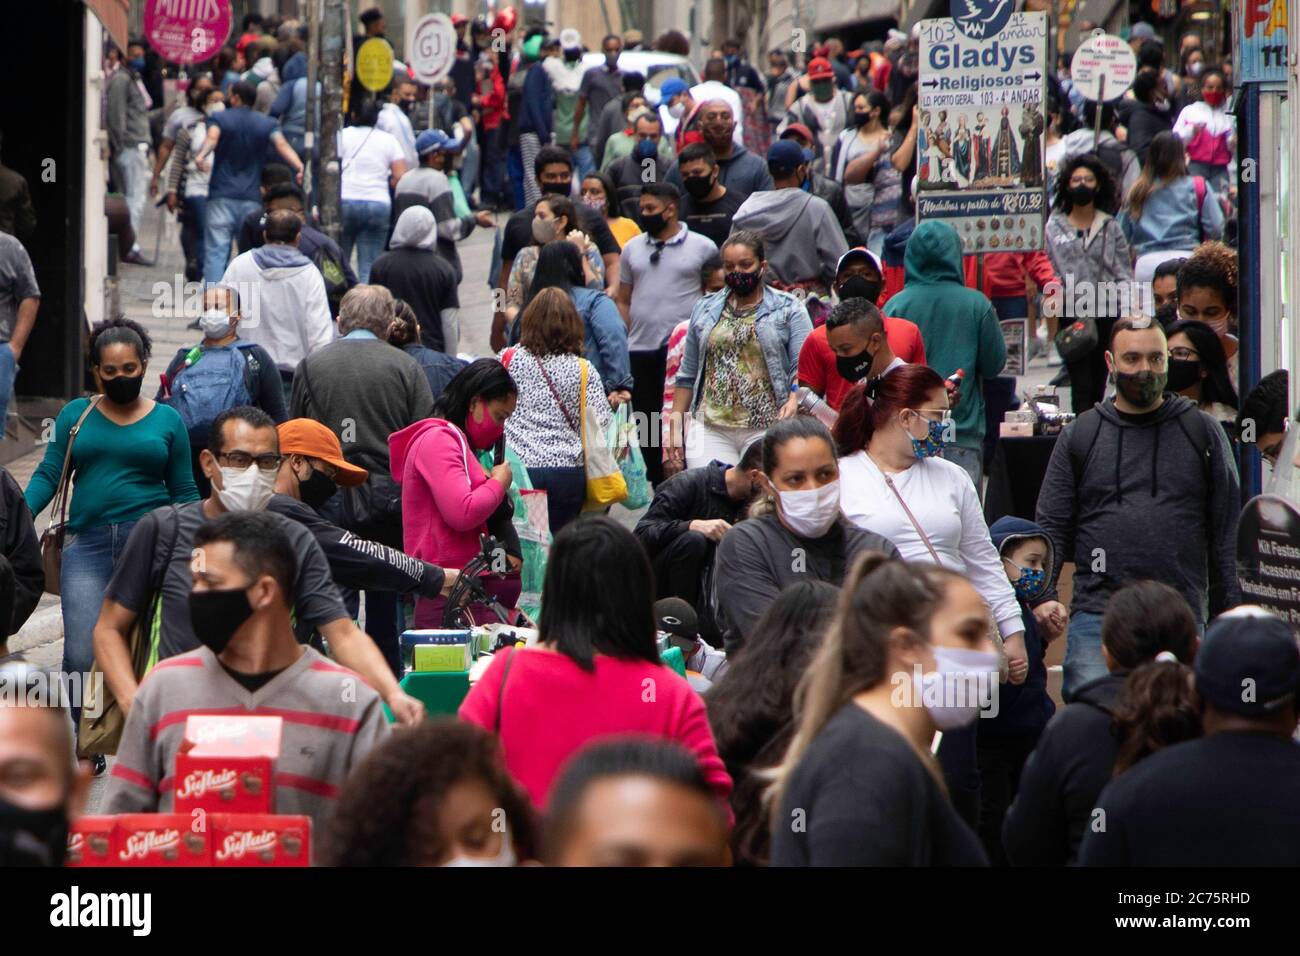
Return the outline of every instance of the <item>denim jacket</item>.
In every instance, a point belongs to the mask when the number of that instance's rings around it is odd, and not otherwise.
[[[794,295],[766,286],[755,320],[755,330],[779,407],[789,399],[791,384],[795,381],[800,349],[812,329],[810,318],[801,300]],[[693,309],[685,343],[685,352],[675,383],[677,387],[694,389],[690,409],[694,411],[700,399],[707,362],[704,346],[712,330],[721,317],[729,291],[724,289],[701,298]]]

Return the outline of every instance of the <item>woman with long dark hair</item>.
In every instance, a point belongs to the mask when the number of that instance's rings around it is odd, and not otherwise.
[[[1157,134],[1151,141],[1139,178],[1130,189],[1119,217],[1121,227],[1135,257],[1135,279],[1140,283],[1149,283],[1156,268],[1167,259],[1189,256],[1198,245],[1206,240],[1220,238],[1224,225],[1223,211],[1212,186],[1202,177],[1189,175],[1183,143],[1172,132]]]
[[[516,408],[518,388],[507,370],[495,359],[478,359],[456,374],[435,401],[432,417],[412,424],[388,437],[393,478],[401,485],[404,552],[442,567],[460,569],[480,552],[479,536],[488,530],[488,522],[506,499],[513,480],[510,465],[503,462],[486,473],[477,460],[477,452],[492,448],[503,437],[505,424]],[[517,572],[504,578],[484,577],[484,586],[507,607],[513,607],[522,588]],[[416,598],[415,627],[441,627],[446,598]],[[470,612],[486,613],[486,609],[473,607]],[[517,559],[510,560],[517,571]]]
[[[1235,441],[1235,427],[1239,398],[1230,376],[1227,357],[1221,339],[1210,326],[1201,321],[1182,319],[1166,328],[1170,355],[1168,363],[1168,389],[1196,401],[1201,410],[1209,414],[1223,425],[1231,440]]]
[[[577,227],[579,222],[575,205],[567,196],[548,194],[538,201],[534,213],[532,228],[534,243],[521,249],[514,259],[507,283],[505,312],[508,320],[512,320],[523,308],[527,292],[532,283],[541,250],[546,246],[558,242],[567,242],[574,245],[582,255],[583,278],[579,284],[595,289],[603,289],[605,284],[604,267],[599,251],[589,238]]]
[[[762,796],[767,784],[760,773],[778,764],[794,731],[792,716],[795,691],[835,612],[840,590],[824,581],[803,581],[786,587],[753,627],[742,652],[735,655],[722,679],[708,691],[705,701],[718,749],[735,784],[731,802],[736,819],[732,834],[733,859],[737,864],[766,865],[770,846],[770,827]]]
[[[869,404],[863,383],[855,387],[844,400],[834,433],[841,456],[842,500],[846,519],[861,528],[868,528],[894,541],[905,560],[934,563],[968,577],[987,604],[1001,637],[1008,662],[1009,680],[1021,685],[1029,672],[1021,610],[985,521],[977,492],[965,469],[938,456],[955,431],[950,419],[947,388],[938,373],[924,366],[904,364],[873,382],[874,392]],[[955,805],[973,827],[979,817],[979,776],[975,761],[974,730],[946,735],[939,752]]]
[[[569,757],[593,739],[618,734],[639,734],[675,741],[694,753],[719,799],[726,801],[732,782],[719,758],[701,700],[686,680],[660,662],[653,613],[653,579],[647,556],[631,532],[603,515],[570,524],[554,540],[547,566],[537,645],[499,651],[460,707],[460,718],[494,731],[501,739],[507,769],[526,788],[534,806],[544,810],[556,774]]]
[[[943,774],[931,751],[934,734],[970,726],[994,692],[998,667],[983,599],[962,575],[931,564],[912,564],[869,553],[858,558],[845,581],[838,612],[795,693],[795,732],[781,764],[771,772],[772,865],[784,866],[875,866],[987,865],[987,857],[973,829],[955,811],[946,794]]]
[[[1058,324],[1070,325],[1078,318],[1093,318],[1098,330],[1097,341],[1091,352],[1068,363],[1074,412],[1081,413],[1103,398],[1107,376],[1104,355],[1113,322],[1132,313],[1140,303],[1130,303],[1133,273],[1129,244],[1115,215],[1119,198],[1110,170],[1094,154],[1086,153],[1071,158],[1059,168],[1053,210],[1045,230],[1047,250],[1057,275],[1073,279],[1057,291],[1055,304],[1050,294],[1046,300],[1049,333],[1054,335]]]

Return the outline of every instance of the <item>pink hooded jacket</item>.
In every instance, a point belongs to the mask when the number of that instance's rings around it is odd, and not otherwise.
[[[485,523],[505,498],[506,489],[483,470],[461,429],[444,420],[430,417],[413,424],[389,436],[390,460],[393,478],[402,486],[404,552],[439,566],[460,569],[479,552],[479,534],[486,530]]]

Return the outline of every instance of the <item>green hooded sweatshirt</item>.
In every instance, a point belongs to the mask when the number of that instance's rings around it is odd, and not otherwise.
[[[954,413],[957,445],[980,449],[986,429],[983,381],[999,375],[1006,361],[1006,345],[994,308],[985,294],[964,285],[961,241],[954,227],[932,220],[919,223],[907,243],[905,255],[905,288],[885,303],[883,314],[906,319],[919,326],[930,367],[946,378],[959,369],[964,370],[960,401]]]

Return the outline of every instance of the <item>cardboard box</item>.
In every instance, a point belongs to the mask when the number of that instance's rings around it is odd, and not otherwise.
[[[191,715],[187,718],[185,735],[175,761],[173,792],[174,812],[187,814],[196,809],[217,813],[255,813],[268,814],[273,812],[274,764],[279,755],[283,718],[248,715]]]
[[[117,818],[113,816],[83,816],[72,822],[69,829],[66,855],[64,865],[68,867],[99,867],[112,865],[111,853],[113,832]]]
[[[413,672],[457,672],[469,670],[473,660],[470,644],[443,645],[439,644],[422,644],[413,647]]]
[[[216,813],[208,818],[211,831],[212,867],[304,867],[310,865],[311,847],[311,818],[298,815],[239,814]]]
[[[1033,437],[1034,431],[1034,425],[1030,422],[1011,422],[1003,421],[999,427],[999,437]]]
[[[183,867],[208,866],[210,857],[209,830],[194,830],[192,817],[187,814],[125,814],[116,816],[111,847],[110,865],[126,867],[146,866]]]

